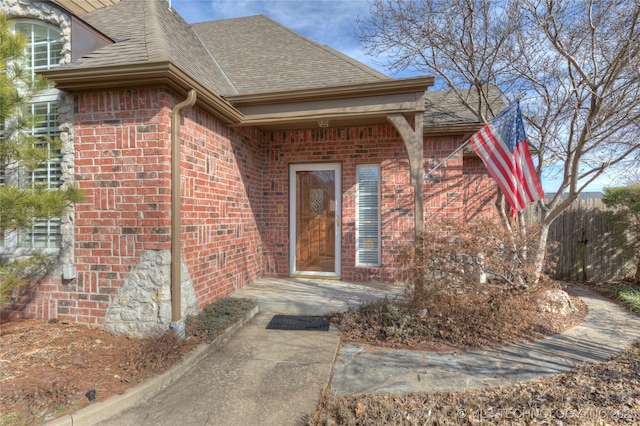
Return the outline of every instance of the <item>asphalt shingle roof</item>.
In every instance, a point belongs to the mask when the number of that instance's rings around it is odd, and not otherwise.
[[[116,4],[93,11],[84,15],[82,19],[117,42],[98,50],[80,60],[79,66],[84,67],[111,66],[124,65],[147,62],[171,62],[175,65],[195,78],[217,94],[233,94],[237,93],[220,67],[200,41],[191,27],[174,11],[169,8],[165,0],[123,0]]]
[[[263,15],[193,24],[194,29],[233,82],[240,94],[256,93],[364,83],[391,79],[385,75],[329,47],[318,44],[283,26]]]
[[[222,95],[249,94],[386,81],[391,78],[333,49],[310,40],[263,15],[199,23],[189,26],[176,11],[172,11],[165,0],[101,0],[84,6],[85,0],[57,0],[59,4],[83,9],[82,19],[117,42],[85,56],[76,66],[85,68],[163,62],[170,62],[197,80],[214,93]],[[481,123],[477,118],[452,91],[426,91],[424,125],[430,127]],[[496,91],[492,91],[490,104],[495,105],[496,111],[486,114],[490,117],[504,107]],[[472,105],[477,104],[477,94],[467,90],[468,102]]]
[[[444,126],[449,125],[481,123],[480,118],[468,108],[465,105],[458,95],[451,90],[426,91],[424,120],[425,126]],[[493,108],[485,113],[489,120],[505,107],[498,90],[491,88],[489,90],[489,100],[488,104]],[[461,89],[462,94],[470,105],[477,106],[478,100],[478,96],[475,91],[467,89]]]

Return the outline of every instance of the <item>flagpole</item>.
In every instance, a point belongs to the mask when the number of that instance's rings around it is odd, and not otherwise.
[[[443,165],[446,162],[458,152],[470,143],[470,139],[467,139],[464,143],[457,148],[438,164],[424,175],[424,179],[426,179],[430,177],[430,175]]]

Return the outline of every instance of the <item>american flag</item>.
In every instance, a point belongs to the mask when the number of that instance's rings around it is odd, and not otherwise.
[[[475,151],[482,160],[504,194],[507,201],[511,207],[511,215],[515,216],[517,212],[523,209],[531,202],[542,199],[544,194],[536,174],[529,150],[518,100],[510,105],[470,138],[470,142]]]

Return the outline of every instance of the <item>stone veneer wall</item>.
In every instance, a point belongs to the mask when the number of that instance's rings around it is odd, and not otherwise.
[[[156,251],[150,250],[143,254],[138,265],[133,269],[106,312],[104,328],[115,333],[145,336],[161,334],[171,322],[172,313],[171,304],[171,254],[169,250]],[[198,303],[186,264],[182,261],[181,268],[182,273],[181,292],[182,319],[187,315],[194,315],[198,313]]]

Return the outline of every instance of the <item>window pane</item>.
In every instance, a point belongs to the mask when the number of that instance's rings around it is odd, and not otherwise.
[[[55,218],[53,219],[36,221],[33,225],[32,229],[23,231],[20,234],[20,239],[19,244],[21,247],[36,248],[52,248],[59,247],[61,239],[60,230],[60,219]]]
[[[32,66],[35,68],[40,68],[47,67],[49,58],[47,48],[49,47],[46,45],[35,45],[33,53],[33,62]]]
[[[50,66],[55,66],[59,65],[59,63],[62,57],[62,44],[58,42],[54,42],[50,44],[50,60],[49,62]]]
[[[33,27],[33,42],[35,43],[48,41],[48,37],[49,31],[46,27],[35,25]]]
[[[32,26],[31,24],[23,23],[16,23],[15,28],[16,33],[18,33],[29,41],[31,40],[31,34]]]
[[[27,66],[32,69],[47,69],[51,67],[59,65],[61,57],[62,47],[60,40],[61,34],[58,30],[44,26],[30,23],[16,23],[15,28],[16,33],[21,35],[27,40],[27,46],[25,50],[25,55],[27,59]]]
[[[357,187],[356,206],[356,264],[361,265],[378,266],[380,262],[380,190],[379,167],[376,165],[360,165],[356,167],[356,183]]]
[[[40,220],[35,222],[31,229],[20,231],[18,244],[20,247],[37,248],[51,248],[58,247],[61,240],[59,217],[48,220]],[[43,136],[37,144],[41,148],[50,149],[48,143],[44,138],[44,136],[56,138],[59,134],[58,126],[59,126],[57,107],[55,102],[44,102],[30,105],[29,112],[36,117],[36,125],[30,130],[33,136]],[[51,150],[49,159],[40,167],[29,172],[25,184],[32,185],[38,184],[50,189],[56,189],[60,187],[62,174],[61,167],[61,154],[59,150]]]

